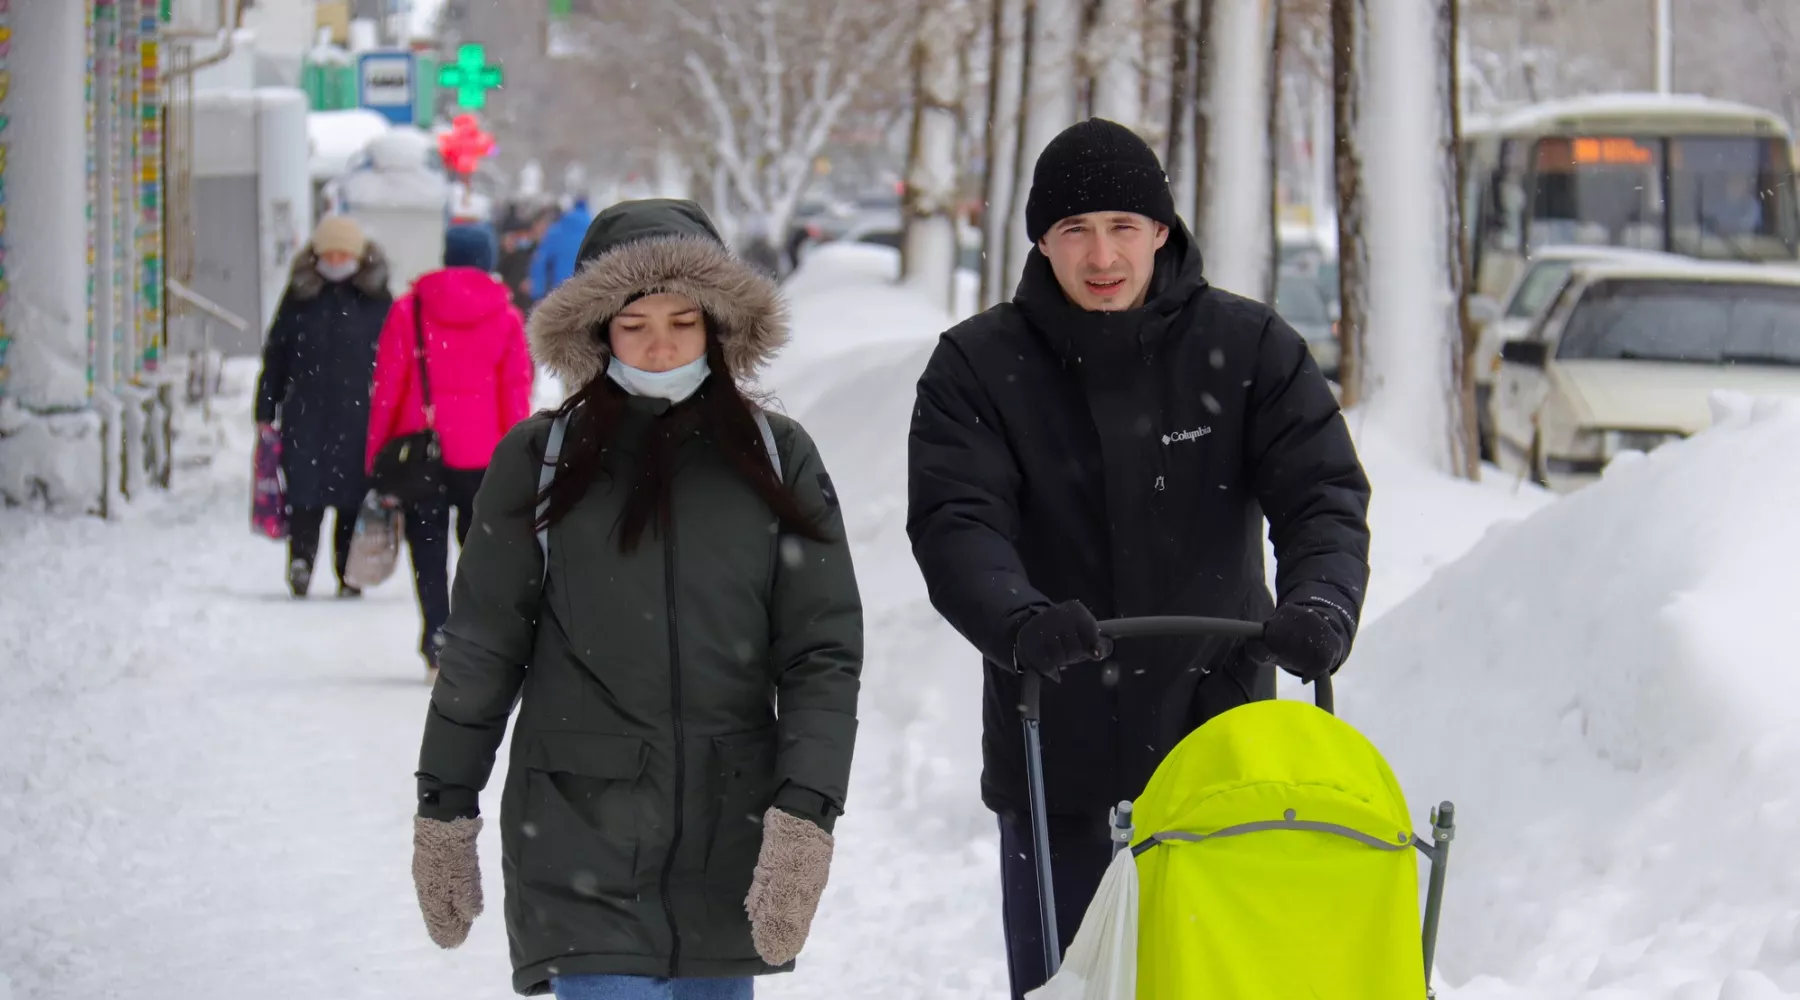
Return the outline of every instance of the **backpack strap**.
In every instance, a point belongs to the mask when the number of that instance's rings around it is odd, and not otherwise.
[[[540,471],[538,489],[540,494],[546,494],[555,479],[556,470],[568,428],[568,414],[559,414],[552,422]],[[758,408],[754,415],[764,445],[778,480],[783,479],[782,464],[772,428],[764,412]],[[536,534],[544,562],[543,575],[539,589],[548,581],[550,544],[548,529],[539,529]],[[537,505],[537,514],[540,520],[548,508],[547,496]]]
[[[553,482],[567,430],[568,414],[559,414],[552,422],[539,477],[539,494],[546,494]],[[536,534],[544,562],[540,585],[540,591],[546,583],[549,570],[549,555],[550,547],[548,530],[540,527]],[[540,520],[548,509],[549,503],[546,495],[537,506],[537,515]]]
[[[784,481],[783,468],[771,426],[764,411],[757,408],[754,413],[754,417],[773,468],[778,481]]]

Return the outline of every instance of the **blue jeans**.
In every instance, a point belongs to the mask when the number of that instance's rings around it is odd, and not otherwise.
[[[748,977],[736,978],[695,978],[669,979],[635,976],[609,975],[577,975],[552,979],[555,1000],[753,1000],[753,979]]]

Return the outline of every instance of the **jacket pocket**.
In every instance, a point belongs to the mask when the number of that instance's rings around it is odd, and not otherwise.
[[[525,882],[571,890],[581,896],[634,895],[640,836],[636,786],[645,766],[646,744],[638,737],[568,733],[539,733],[526,757],[526,790],[521,818],[520,874]]]
[[[761,848],[763,815],[773,801],[775,790],[776,728],[766,727],[756,731],[713,737],[715,800],[718,804],[706,860],[707,881],[748,889]]]

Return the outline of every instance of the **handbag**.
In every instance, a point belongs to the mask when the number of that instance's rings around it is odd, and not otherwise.
[[[398,437],[388,442],[377,455],[374,465],[374,489],[382,495],[394,498],[405,505],[414,506],[438,500],[443,496],[445,479],[441,443],[436,431],[423,322],[423,304],[421,292],[414,290],[414,321],[417,359],[426,427],[421,431]]]

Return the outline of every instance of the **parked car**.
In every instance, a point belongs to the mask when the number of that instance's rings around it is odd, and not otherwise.
[[[1566,493],[1591,481],[1623,450],[1645,451],[1701,431],[1710,424],[1709,394],[1717,390],[1800,397],[1800,270],[1749,264],[1704,263],[1671,258],[1666,261],[1585,261],[1575,263],[1560,293],[1525,335],[1501,345],[1502,364],[1490,401],[1499,467]]]
[[[899,251],[904,247],[904,226],[899,214],[889,215],[873,215],[843,233],[834,242],[883,246]],[[967,224],[960,224],[958,228],[958,254],[956,268],[980,273],[983,258],[982,235],[979,229]]]
[[[1317,282],[1315,274],[1303,268],[1282,268],[1277,277],[1275,311],[1306,340],[1311,353],[1328,379],[1337,380],[1341,352],[1334,307]]]
[[[1480,295],[1470,298],[1470,318],[1480,332],[1473,360],[1475,389],[1482,458],[1493,462],[1493,429],[1489,415],[1489,401],[1500,364],[1500,347],[1503,342],[1523,336],[1568,280],[1571,269],[1578,262],[1600,260],[1655,261],[1672,259],[1658,252],[1590,245],[1561,245],[1535,250],[1523,273],[1499,301]]]

